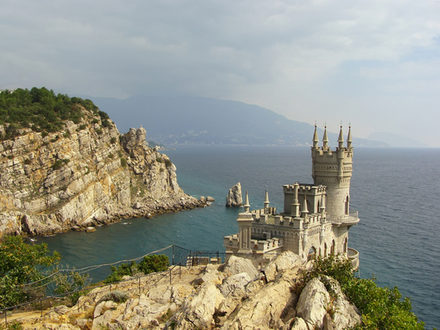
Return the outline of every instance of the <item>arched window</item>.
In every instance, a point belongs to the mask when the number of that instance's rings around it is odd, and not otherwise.
[[[322,256],[326,257],[327,255],[327,245],[328,244],[324,243],[324,255]]]
[[[344,243],[343,250],[346,254],[348,251],[348,238],[345,238]]]
[[[333,239],[332,242],[330,253],[333,255],[335,254],[335,242]]]
[[[349,215],[349,196],[346,196],[345,203],[345,214],[348,215]]]
[[[316,256],[316,248],[312,246],[309,250],[307,259],[309,260],[313,260]]]

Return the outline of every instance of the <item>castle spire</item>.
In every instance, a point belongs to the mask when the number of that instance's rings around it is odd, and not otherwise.
[[[349,127],[347,139],[347,148],[350,149],[352,148],[352,141],[351,128],[351,124]]]
[[[328,138],[326,126],[324,128],[323,143],[323,149],[326,150],[328,149]]]
[[[249,213],[250,212],[250,208],[249,199],[248,192],[247,190],[245,196],[245,200],[244,209],[245,213]]]
[[[319,140],[317,132],[317,126],[315,122],[315,125],[313,139],[313,148],[317,149],[318,147]]]
[[[340,125],[340,128],[338,140],[338,148],[341,149],[343,148],[343,145],[344,141],[343,136],[342,125]]]
[[[307,201],[306,194],[304,194],[304,200],[302,210],[301,212],[301,216],[304,217],[309,213],[307,205]]]

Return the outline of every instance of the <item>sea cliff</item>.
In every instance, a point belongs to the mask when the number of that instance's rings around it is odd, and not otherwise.
[[[149,216],[161,213],[200,206],[205,204],[184,193],[177,183],[176,168],[167,156],[159,152],[157,148],[150,148],[146,141],[146,132],[144,128],[132,129],[122,136],[113,122],[100,111],[89,111],[78,103],[75,108],[81,113],[80,120],[64,121],[62,129],[55,132],[37,131],[30,128],[19,128],[12,137],[7,136],[11,126],[7,124],[0,125],[0,134],[3,138],[0,143],[0,237],[5,234],[47,235],[74,229],[80,229],[116,221],[122,218]]]

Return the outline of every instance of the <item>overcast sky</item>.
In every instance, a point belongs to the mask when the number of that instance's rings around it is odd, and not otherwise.
[[[171,1],[59,0],[45,1],[0,0],[0,89],[20,87],[44,86],[71,95],[109,96],[121,98],[146,92],[181,93],[242,101],[263,106],[293,119],[321,125],[326,123],[334,132],[341,121],[346,126],[350,121],[357,136],[365,137],[376,131],[386,131],[411,137],[432,146],[440,147],[440,1],[373,0],[365,1],[342,0],[324,1],[229,0]]]

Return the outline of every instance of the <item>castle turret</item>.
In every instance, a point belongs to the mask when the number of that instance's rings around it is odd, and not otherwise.
[[[313,166],[312,175],[315,185],[323,185],[327,186],[326,202],[325,200],[327,217],[332,221],[337,222],[341,218],[348,215],[349,205],[348,207],[350,192],[350,184],[352,173],[352,163],[353,149],[351,146],[351,131],[349,128],[349,135],[347,139],[347,147],[344,147],[343,133],[341,126],[338,141],[338,146],[335,150],[331,150],[328,145],[328,140],[326,127],[324,131],[323,144],[322,148],[311,148]]]
[[[317,125],[315,124],[314,132],[313,141],[313,148],[317,149],[318,147],[319,149],[318,143],[319,145],[319,140],[317,130]]]
[[[349,126],[348,134],[347,139],[347,149],[351,150],[352,148],[352,141],[351,130],[351,126]]]
[[[270,204],[268,191],[266,189],[265,194],[264,208],[265,214],[269,214],[269,210]]]
[[[326,126],[324,128],[323,140],[323,144],[322,149],[324,150],[328,150],[329,147],[328,142],[328,138]]]
[[[344,140],[343,137],[342,126],[341,124],[340,128],[338,140],[338,149],[344,148],[343,147]]]
[[[245,204],[243,205],[244,207],[244,211],[245,213],[249,213],[250,211],[250,206],[248,194],[248,191],[246,191],[245,198]]]

